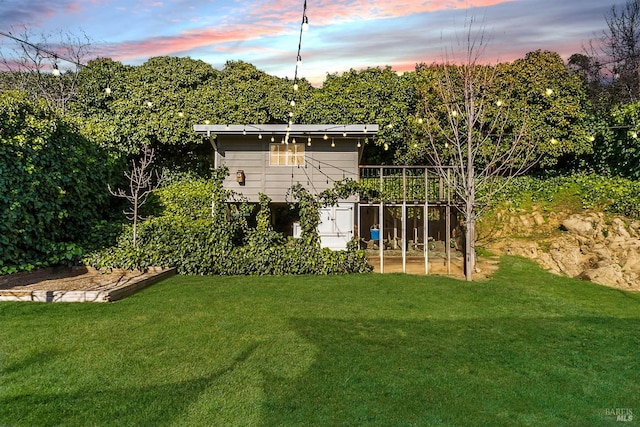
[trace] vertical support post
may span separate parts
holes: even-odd
[[[383,241],[384,237],[384,203],[383,199],[384,181],[383,173],[384,171],[383,167],[380,167],[379,171],[380,179],[380,200],[378,216],[379,216],[379,229],[380,229],[378,245],[379,245],[379,255],[380,273],[384,273],[384,245]]]
[[[425,168],[425,186],[424,184],[425,192],[425,197],[424,210],[423,221],[424,235],[423,244],[425,268],[425,274],[429,274],[429,267],[428,263],[429,261],[428,250],[429,222],[428,218],[429,210],[428,173],[428,168]]]
[[[401,227],[402,227],[401,231],[402,259],[403,273],[406,273],[406,263],[407,231],[407,212],[406,201],[407,195],[406,168],[403,167],[402,170],[403,187],[402,212]]]
[[[403,200],[402,209],[402,231],[401,235],[402,255],[403,273],[406,273],[407,253],[406,254],[407,242],[407,208],[406,201]]]
[[[354,228],[355,228],[357,234],[358,235],[353,237],[357,237],[358,245],[358,249],[362,249],[361,243],[362,241],[361,236],[362,238],[361,221],[361,209],[359,197],[358,195],[358,200],[354,205],[356,206],[357,212],[357,223]]]
[[[447,273],[451,275],[451,226],[450,222],[451,206],[447,202],[445,210],[446,214],[445,222],[446,226],[445,239],[445,249],[447,261]]]
[[[445,248],[447,259],[447,270],[448,274],[451,274],[451,226],[450,222],[451,210],[451,180],[450,169],[447,169],[447,186],[446,190],[447,194],[446,199],[446,217],[445,221],[446,223],[445,244]]]
[[[218,169],[218,148],[214,138],[212,137],[211,132],[210,130],[207,130],[207,137],[214,151],[213,156],[214,154],[214,169]]]

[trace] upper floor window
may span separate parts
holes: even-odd
[[[273,144],[270,144],[270,166],[294,166],[298,165],[303,166],[305,163],[305,148],[304,144],[296,144],[290,143],[288,144],[277,143]]]

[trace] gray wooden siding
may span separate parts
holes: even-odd
[[[314,139],[310,147],[305,145],[305,166],[270,166],[270,136],[264,136],[261,141],[254,134],[240,137],[218,136],[217,166],[226,165],[229,169],[229,175],[224,183],[225,187],[243,195],[253,202],[257,202],[259,193],[265,193],[275,202],[285,202],[287,190],[298,182],[310,191],[316,193],[332,187],[334,182],[347,178],[357,180],[358,168],[357,140],[343,139],[335,140],[335,147],[331,147],[331,140]],[[236,173],[239,169],[245,172],[245,185],[240,185],[236,180]],[[302,137],[298,143],[302,144]]]

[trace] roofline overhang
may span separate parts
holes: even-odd
[[[377,124],[351,124],[347,125],[333,124],[317,124],[313,125],[301,124],[293,124],[289,126],[286,124],[252,124],[236,125],[214,124],[193,125],[195,133],[209,136],[216,135],[253,135],[288,134],[292,136],[302,135],[307,136],[322,136],[326,135],[330,136],[357,137],[364,138],[369,137],[373,137],[378,133],[379,127]]]

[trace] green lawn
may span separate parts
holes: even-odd
[[[389,426],[452,425],[531,425],[538,426],[637,425],[640,417],[640,294],[633,294],[547,274],[527,260],[504,258],[499,272],[489,281],[471,283],[440,277],[371,274],[358,276],[318,277],[206,277],[176,276],[114,304],[0,303],[0,425],[17,426],[141,426],[366,425]],[[632,422],[616,422],[615,411],[634,417]]]

